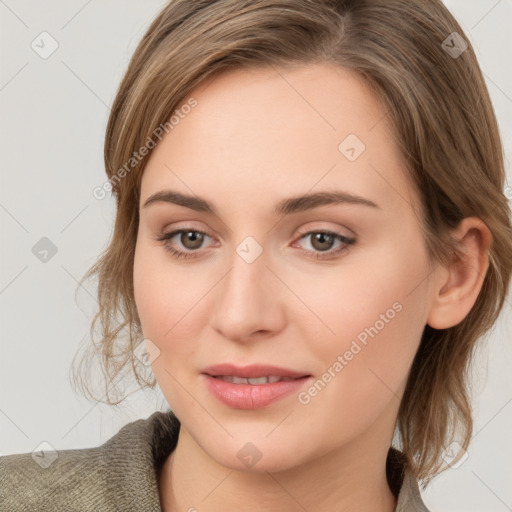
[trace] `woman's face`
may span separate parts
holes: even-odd
[[[419,222],[419,198],[407,180],[399,150],[387,126],[386,111],[359,76],[339,67],[317,64],[283,70],[238,70],[209,80],[193,90],[184,102],[195,107],[180,109],[171,129],[153,151],[142,178],[139,227],[134,266],[135,299],[145,337],[159,356],[151,363],[159,386],[188,436],[211,458],[225,466],[259,471],[289,468],[336,451],[355,454],[381,443],[389,447],[402,392],[433,301],[432,276]],[[218,375],[281,377],[277,383],[229,383]],[[172,201],[171,191],[191,198],[182,205]],[[300,196],[313,196],[317,199],[290,200]],[[235,368],[211,368],[223,364],[232,364]],[[162,242],[157,239],[182,229]]]

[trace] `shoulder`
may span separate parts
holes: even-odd
[[[78,510],[80,506],[91,504],[106,505],[105,501],[108,497],[106,490],[104,451],[100,447],[77,450],[64,450],[52,452],[26,453],[0,457],[0,476],[2,484],[0,490],[0,510],[3,512],[19,510],[56,510]]]
[[[54,512],[127,510],[160,511],[157,482],[155,474],[156,469],[170,451],[174,448],[179,426],[168,413],[156,412],[147,419],[134,421],[128,424],[101,446],[91,448],[17,454],[0,457],[0,512],[24,511],[39,512],[50,511]]]

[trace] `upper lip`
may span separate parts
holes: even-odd
[[[275,366],[254,364],[245,366],[237,366],[232,364],[224,363],[205,368],[202,373],[212,376],[232,376],[244,378],[255,378],[267,376],[273,376],[297,378],[309,376],[309,374],[280,367]]]

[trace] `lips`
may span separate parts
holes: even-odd
[[[283,381],[289,381],[294,379],[290,377],[281,377],[273,375],[271,376],[266,376],[254,378],[248,378],[233,376],[213,376],[221,380],[235,384],[244,384],[259,385],[278,382]]]
[[[229,382],[243,384],[262,384],[295,379],[309,376],[309,374],[281,367],[266,365],[256,365],[238,366],[228,363],[211,366],[201,372],[212,377],[221,378]],[[226,380],[226,378],[231,379],[233,380]]]
[[[236,366],[231,364],[222,364],[206,368],[202,373],[206,386],[212,395],[218,400],[229,407],[237,409],[256,409],[268,406],[292,394],[297,392],[311,380],[311,375],[301,372],[276,366],[262,365]]]

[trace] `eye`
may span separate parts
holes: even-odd
[[[313,249],[300,249],[304,254],[317,259],[333,259],[339,254],[347,250],[350,245],[354,244],[356,240],[335,232],[323,230],[304,232],[300,237],[299,242],[310,237],[310,244]],[[212,238],[205,232],[200,230],[189,228],[184,228],[161,234],[157,239],[159,242],[163,242],[164,248],[176,258],[193,258],[201,256],[199,250],[206,238]],[[171,242],[175,237],[185,250],[175,249],[175,243]],[[340,245],[336,250],[331,250],[336,241],[340,241]]]
[[[195,229],[180,229],[167,233],[163,233],[157,240],[164,243],[164,248],[173,255],[178,258],[186,258],[197,257],[194,253],[199,248],[200,248],[205,238],[206,237],[210,238],[206,232]],[[186,250],[192,251],[193,252],[188,252],[176,249],[172,246],[171,242],[173,238],[177,237],[179,234],[178,240]]]
[[[356,242],[355,238],[350,238],[338,233],[326,230],[319,230],[315,231],[310,231],[301,235],[299,242],[310,237],[310,245],[314,250],[310,250],[302,249],[302,251],[309,254],[316,259],[330,259],[335,257],[339,254],[346,251],[348,247]],[[341,244],[336,250],[330,250],[336,241],[337,239]]]

